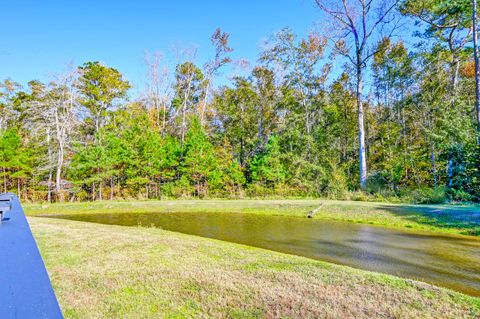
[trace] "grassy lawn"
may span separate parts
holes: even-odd
[[[417,282],[308,259],[245,246],[151,228],[112,226],[64,220],[28,217],[64,313],[67,318],[475,318],[480,316],[480,299]],[[92,210],[91,206],[104,205],[106,210],[111,205],[125,208],[121,211],[136,209],[133,203],[93,204],[55,206],[59,212],[81,208],[85,211]],[[301,202],[299,209],[286,205],[282,211],[301,214],[313,203]],[[42,213],[41,206],[29,206],[29,214]],[[145,209],[155,209],[153,203],[138,203]],[[198,209],[198,205],[183,204],[182,209]],[[252,208],[245,205],[240,209],[248,211]]]
[[[231,212],[298,216],[303,218],[311,210],[321,206],[313,218],[335,220],[386,226],[417,229],[472,235],[480,235],[480,206],[463,205],[413,205],[347,201],[317,200],[173,200],[171,201],[108,201],[87,203],[49,204],[32,204],[24,206],[27,214],[31,216],[46,214],[107,213],[183,212]]]

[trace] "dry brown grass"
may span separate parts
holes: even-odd
[[[356,270],[350,268],[240,245],[164,231],[159,229],[100,225],[63,220],[28,218],[40,248],[66,318],[474,318],[480,314],[480,300],[428,285],[385,275]]]

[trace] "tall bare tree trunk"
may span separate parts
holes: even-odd
[[[57,162],[55,187],[56,187],[55,191],[57,195],[58,201],[63,202],[64,198],[61,185],[62,181],[61,176],[62,172],[63,160],[63,150],[62,148],[59,152]]]
[[[50,130],[48,127],[47,132],[47,137],[48,153],[49,171],[48,182],[48,186],[47,201],[50,203],[52,200],[52,183],[53,177],[52,156],[52,152],[51,141]]]
[[[359,133],[358,131],[359,147],[359,157],[360,179],[360,188],[365,191],[367,184],[367,176],[366,153],[365,139],[364,116],[364,110],[362,100],[363,82],[361,66],[360,62],[357,66],[357,76],[356,97],[358,117],[358,125]],[[360,54],[359,54],[358,60],[360,60]]]
[[[61,186],[62,181],[61,177],[62,173],[63,162],[64,154],[63,145],[58,145],[60,146],[58,151],[57,160],[55,182],[55,191],[58,201],[63,202],[64,200],[63,194],[62,191],[62,184]]]
[[[56,173],[55,190],[58,201],[63,202],[64,200],[62,191],[61,186],[61,177],[63,165],[64,157],[64,136],[60,121],[58,114],[58,109],[56,108],[54,113],[56,129],[57,140],[58,146],[58,150],[56,168]]]
[[[478,43],[477,20],[477,11],[476,6],[477,2],[476,0],[472,0],[472,18],[473,40],[474,51],[475,69],[475,101],[477,121],[477,144],[480,145],[480,72],[478,52]]]
[[[52,175],[53,175],[51,168],[49,172],[48,183],[48,187],[47,198],[47,202],[49,202],[49,204],[52,200],[52,190],[51,186],[53,177]]]
[[[182,152],[183,154],[184,141],[185,141],[186,123],[186,106],[184,105],[182,110],[182,114],[181,135],[181,146]]]

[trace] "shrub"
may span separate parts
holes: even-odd
[[[365,192],[359,191],[355,191],[350,193],[350,200],[357,201],[367,201],[369,200],[369,196]]]
[[[440,204],[445,202],[447,198],[446,195],[445,188],[441,187],[435,188],[419,188],[412,191],[410,195],[414,203],[423,204]]]
[[[347,179],[344,172],[336,167],[332,165],[332,169],[327,183],[327,187],[326,194],[328,198],[345,199],[347,195],[348,190]]]
[[[473,196],[469,193],[462,189],[450,189],[448,192],[448,194],[451,200],[455,201],[468,202],[475,200],[475,197]]]

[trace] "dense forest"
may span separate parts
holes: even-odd
[[[198,65],[193,51],[184,53],[174,69],[170,71],[159,54],[147,56],[146,88],[135,97],[131,85],[118,70],[100,62],[88,62],[57,75],[45,83],[33,80],[23,87],[10,78],[0,83],[0,191],[18,192],[25,201],[70,201],[136,198],[305,196],[362,199],[401,199],[419,202],[480,201],[479,119],[476,53],[476,29],[472,2],[463,0],[358,1],[350,7],[342,6],[341,1],[316,1],[311,9],[324,13],[326,23],[304,38],[300,38],[288,27],[276,33],[262,46],[254,66],[233,59],[228,33],[218,29],[210,37],[214,54],[206,64]],[[414,45],[407,45],[399,35],[411,36],[412,28],[405,30],[405,24],[415,26]]]

